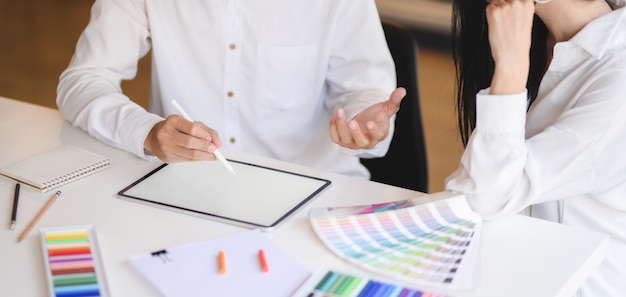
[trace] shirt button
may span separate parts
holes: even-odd
[[[232,136],[229,140],[230,143],[233,144],[236,142],[235,138],[233,137]]]
[[[236,49],[236,45],[234,43],[230,43],[232,44],[229,44],[229,49],[232,50]]]
[[[231,91],[228,91],[227,94],[228,97],[233,97],[234,95],[235,94]]]

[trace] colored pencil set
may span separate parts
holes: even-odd
[[[94,229],[92,225],[41,229],[40,234],[48,281],[49,296],[58,297],[108,296],[104,275]]]
[[[406,287],[389,282],[372,279],[366,276],[359,276],[325,268],[321,268],[317,273],[308,280],[294,296],[313,297],[443,297],[444,295],[437,293]]]

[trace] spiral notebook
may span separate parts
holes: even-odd
[[[110,160],[106,157],[99,154],[76,147],[68,145],[64,145],[17,162],[4,168],[0,168],[0,174],[37,189],[41,192],[47,192],[108,168],[111,166]]]

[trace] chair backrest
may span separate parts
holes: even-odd
[[[371,180],[392,185],[428,193],[428,171],[425,138],[422,125],[417,66],[418,68],[417,57],[418,45],[412,32],[402,25],[386,20],[381,20],[390,51],[395,63],[397,78],[397,85],[406,88],[408,94],[402,101],[400,109],[396,115],[395,130],[388,152],[383,158],[361,159],[361,163],[367,167],[371,174]]]

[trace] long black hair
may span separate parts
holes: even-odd
[[[457,122],[462,142],[466,146],[472,131],[476,125],[476,95],[479,90],[489,87],[494,71],[494,63],[491,52],[488,36],[488,25],[486,19],[486,0],[454,0],[452,18],[452,38],[453,46],[452,50],[456,73],[456,102]],[[547,60],[547,29],[545,25],[536,15],[533,24],[531,49],[530,50],[530,71],[527,86],[531,104],[536,99],[539,84],[544,72]]]

